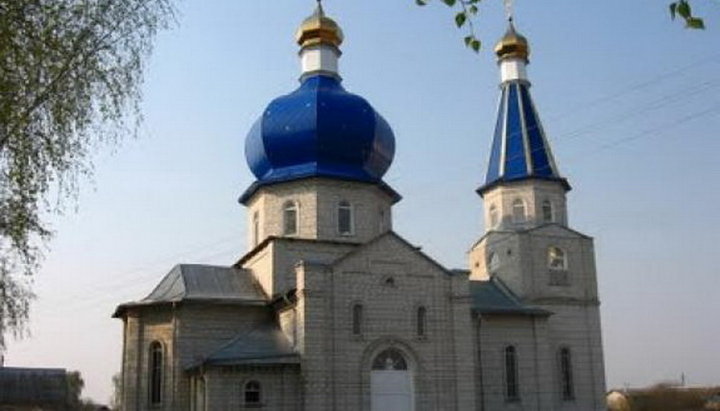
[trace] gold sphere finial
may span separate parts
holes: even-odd
[[[530,53],[529,45],[527,39],[516,31],[514,26],[512,17],[509,17],[509,26],[505,34],[495,46],[495,52],[500,60],[510,58],[520,58],[527,61]]]
[[[337,47],[342,43],[344,38],[342,30],[334,20],[326,16],[323,9],[321,1],[318,0],[316,8],[313,14],[304,20],[298,29],[296,35],[296,41],[302,48],[322,44],[331,45]]]

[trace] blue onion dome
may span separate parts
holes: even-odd
[[[395,138],[392,130],[386,121],[364,98],[346,91],[337,72],[337,60],[341,53],[338,48],[342,38],[339,26],[326,16],[319,5],[314,14],[302,24],[296,39],[301,47],[300,55],[303,71],[299,88],[287,95],[277,98],[270,103],[253,126],[246,138],[245,149],[246,160],[257,180],[239,200],[244,203],[260,186],[313,177],[322,177],[373,183],[389,188],[381,180],[392,163],[395,150]]]
[[[394,134],[385,119],[363,98],[346,91],[336,77],[317,75],[306,78],[297,90],[285,96],[280,97],[271,102],[252,128],[246,139],[245,151],[248,165],[258,180],[266,183],[293,180],[306,177],[327,177],[370,182],[378,182],[389,168],[394,156],[395,146]]]

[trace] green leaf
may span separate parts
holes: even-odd
[[[672,19],[674,20],[676,17],[676,13],[677,3],[671,3],[669,6],[670,14]]]
[[[456,5],[456,0],[442,0],[446,5],[451,7]]]
[[[476,39],[473,39],[471,42],[470,46],[474,52],[478,53],[481,47],[481,43],[480,40]]]
[[[416,4],[416,5],[420,6],[424,6],[428,4],[428,0],[415,0]]]
[[[686,0],[681,0],[678,2],[677,9],[677,13],[682,17],[687,20],[687,19],[691,18],[692,14],[691,12],[691,8],[689,4]]]
[[[465,24],[467,20],[467,16],[465,12],[460,12],[456,14],[455,19],[455,20],[457,27],[461,27]]]
[[[686,26],[687,28],[696,29],[705,29],[704,21],[700,18],[692,17],[686,20]]]
[[[473,15],[476,15],[478,12],[478,7],[474,5],[472,5],[468,8],[468,12]]]
[[[464,41],[466,46],[469,47],[471,43],[474,38],[474,36],[473,35],[469,35],[464,37]]]

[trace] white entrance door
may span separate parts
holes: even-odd
[[[405,370],[373,370],[371,373],[371,411],[413,411],[413,391],[411,375],[409,371]]]
[[[377,355],[373,361],[371,373],[371,411],[414,411],[414,391],[412,374],[402,353],[398,350],[393,348],[389,348]]]

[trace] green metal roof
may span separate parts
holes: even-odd
[[[542,316],[551,315],[551,312],[535,307],[524,304],[498,279],[494,277],[487,281],[470,281],[469,287],[473,303],[472,307],[475,312],[482,314],[508,314],[531,315],[538,315]]]

